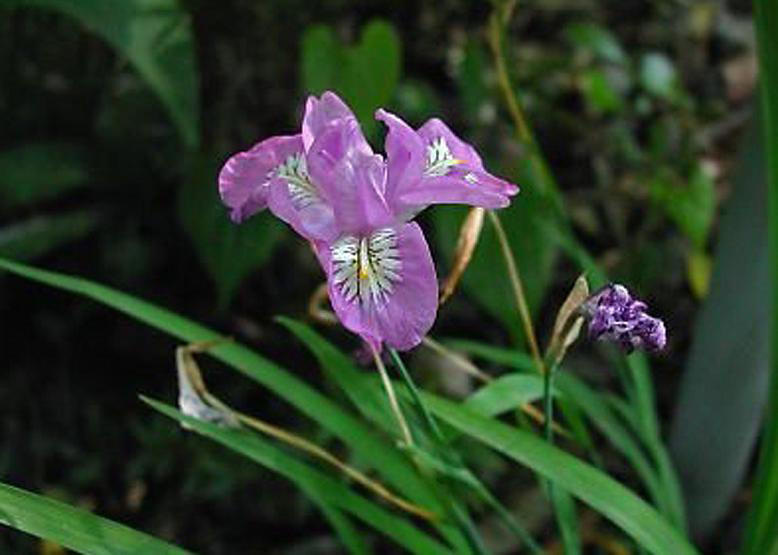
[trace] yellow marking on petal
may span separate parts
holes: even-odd
[[[468,162],[467,161],[460,159],[454,159],[453,158],[452,163],[456,165],[460,164],[464,164]]]
[[[369,276],[369,262],[368,241],[364,238],[360,241],[359,260],[359,264],[358,262],[359,270],[358,275],[360,279],[367,279]]]

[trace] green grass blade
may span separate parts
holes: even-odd
[[[282,398],[351,447],[364,463],[379,471],[389,484],[418,504],[435,512],[442,512],[440,502],[428,484],[419,475],[407,457],[393,446],[390,439],[381,435],[340,406],[285,370],[236,342],[225,342],[209,351],[210,355],[236,369]],[[182,341],[189,342],[223,339],[221,334],[172,312],[135,297],[85,279],[43,270],[0,258],[0,268],[41,283],[93,299]],[[457,543],[463,541],[460,532],[448,523],[442,522],[437,526],[448,540]]]
[[[764,123],[764,133],[768,164],[768,204],[769,208],[768,241],[770,254],[771,312],[771,384],[766,426],[755,483],[755,497],[749,517],[743,553],[750,555],[773,552],[778,548],[778,474],[778,376],[778,295],[775,290],[778,279],[778,10],[774,1],[766,0],[754,0],[755,18],[761,80]]]
[[[652,412],[642,411],[635,406],[640,402],[629,404],[618,401],[624,415],[650,454],[649,459],[642,455],[640,447],[631,440],[624,439],[630,435],[614,418],[608,416],[606,407],[602,407],[600,403],[585,403],[576,397],[575,384],[584,382],[573,382],[573,391],[565,391],[565,386],[572,384],[568,374],[560,373],[559,387],[588,417],[593,423],[633,465],[654,499],[664,515],[681,530],[685,530],[685,518],[682,494],[679,482],[666,450],[659,437],[647,431],[652,426],[645,426],[640,414],[653,421]],[[532,361],[511,349],[491,346],[468,340],[447,341],[448,345],[489,361],[519,370],[532,372]],[[644,381],[647,371],[639,358],[635,359],[633,354],[633,363],[636,367],[635,375],[639,376],[639,381]],[[644,388],[643,399],[653,398],[653,393]],[[642,408],[646,409],[650,405],[644,404]]]
[[[541,398],[543,394],[543,379],[536,374],[509,374],[498,378],[478,389],[468,397],[464,404],[472,410],[487,417],[493,417],[518,408],[527,403],[535,401]]]
[[[631,491],[592,466],[546,443],[530,433],[509,426],[501,422],[483,417],[465,408],[461,405],[429,394],[424,394],[425,401],[435,415],[462,432],[486,444],[556,483],[606,517],[636,540],[640,545],[657,554],[689,555],[697,552],[677,529],[661,516],[657,511]]]
[[[0,523],[5,525],[51,541],[78,552],[94,555],[133,555],[141,553],[152,553],[161,555],[174,554],[184,554],[188,552],[178,547],[120,524],[66,504],[0,482]]]
[[[336,532],[344,546],[351,555],[367,555],[373,552],[366,544],[362,535],[352,522],[350,518],[339,509],[326,502],[325,500],[312,492],[308,492],[308,496],[316,503],[324,516]]]
[[[382,388],[369,380],[364,379],[366,375],[357,369],[353,360],[346,356],[307,325],[285,317],[278,317],[277,320],[288,329],[309,348],[319,362],[328,379],[338,386],[361,413],[381,428],[398,437],[400,433],[395,419],[392,414]],[[444,527],[440,529],[451,542],[461,550],[467,550],[466,538],[452,528]],[[447,494],[439,487],[435,487],[436,494],[445,498]],[[455,499],[449,499],[449,506],[459,502]],[[463,508],[458,514],[464,519],[466,515]],[[413,427],[413,421],[408,423]]]
[[[239,429],[226,428],[185,416],[176,409],[148,398],[143,398],[144,401],[165,415],[191,426],[193,430],[221,444],[282,475],[296,484],[307,493],[313,492],[314,499],[320,500],[361,520],[393,540],[399,545],[414,553],[445,553],[450,550],[408,522],[406,518],[394,514],[353,491],[344,484],[283,451],[258,435],[249,433]]]
[[[629,431],[612,411],[603,398],[581,380],[570,374],[560,373],[557,377],[557,387],[585,413],[591,422],[629,462],[636,472],[647,489],[654,502],[666,516],[665,498],[655,469],[644,451]]]

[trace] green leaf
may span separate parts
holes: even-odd
[[[87,182],[89,173],[88,154],[86,149],[77,145],[66,143],[33,143],[0,152],[0,207],[11,209],[49,200],[82,186]]]
[[[556,379],[556,386],[565,396],[565,402],[561,405],[564,410],[565,403],[571,402],[587,416],[592,423],[627,459],[636,471],[664,516],[682,530],[686,524],[680,487],[666,450],[659,437],[656,428],[651,424],[653,412],[648,412],[646,408],[652,406],[653,392],[645,360],[636,353],[628,357],[629,371],[639,392],[629,404],[618,398],[614,398],[624,419],[628,421],[641,440],[651,456],[647,458],[640,446],[607,407],[602,404],[608,399],[592,391],[585,383],[566,372],[559,372]],[[469,340],[448,340],[448,345],[489,361],[525,372],[534,372],[533,361],[527,356],[514,350],[492,346]],[[586,446],[585,436],[577,434]]]
[[[705,171],[702,166],[698,164],[694,168],[686,183],[679,183],[675,177],[667,172],[661,172],[652,179],[651,188],[652,197],[690,240],[697,249],[703,249],[705,244],[715,211],[715,190],[713,180]]]
[[[242,430],[223,427],[189,417],[162,403],[143,397],[144,401],[160,412],[189,426],[197,432],[223,445],[280,474],[296,484],[315,500],[344,511],[366,523],[395,541],[399,545],[414,553],[447,553],[448,549],[408,522],[406,518],[395,515],[373,502],[354,492],[341,482],[286,453],[268,441],[256,434],[247,433]]]
[[[178,213],[182,226],[187,232],[203,265],[216,285],[219,307],[226,307],[242,280],[264,264],[284,235],[284,224],[267,213],[257,215],[240,224],[236,224],[230,220],[228,212],[219,198],[213,168],[218,167],[217,157],[198,156],[194,163],[188,179],[180,188],[178,200]]]
[[[424,400],[435,415],[462,432],[480,441],[549,479],[596,510],[634,538],[639,544],[654,553],[680,555],[697,553],[684,537],[649,505],[628,489],[595,468],[564,452],[546,443],[530,433],[482,416],[456,403],[425,393]]]
[[[598,57],[605,61],[617,64],[622,64],[626,62],[627,58],[621,45],[616,38],[609,30],[594,22],[576,22],[568,25],[565,29],[564,33],[567,40],[577,49],[584,49],[588,50]]]
[[[748,136],[738,172],[734,177],[734,193],[723,211],[709,294],[697,316],[688,360],[681,383],[670,438],[670,447],[682,479],[692,529],[695,535],[704,536],[714,530],[719,518],[724,515],[746,472],[761,421],[767,394],[769,344],[768,327],[770,308],[766,300],[770,294],[771,283],[768,273],[767,231],[768,221],[765,199],[764,157],[761,142],[754,127]]]
[[[465,402],[466,407],[484,416],[493,417],[517,408],[529,402],[535,401],[541,398],[543,394],[543,382],[542,377],[538,375],[511,374],[500,377],[475,391]]]
[[[744,555],[755,555],[768,552],[772,555],[778,554],[778,474],[775,470],[778,466],[778,295],[775,288],[778,281],[778,47],[778,15],[772,2],[754,1],[755,19],[760,71],[761,99],[763,106],[763,134],[767,156],[768,176],[768,236],[769,276],[771,300],[763,299],[764,304],[770,303],[769,337],[770,353],[770,392],[766,423],[755,481],[755,494],[748,520],[743,551]]]
[[[666,498],[660,484],[656,471],[644,450],[629,431],[612,412],[604,398],[593,390],[581,380],[566,372],[560,372],[556,379],[556,385],[564,393],[566,397],[583,411],[592,423],[608,440],[612,445],[622,453],[636,472],[647,489],[654,503],[659,507],[663,514],[667,515],[671,512],[666,507]]]
[[[679,82],[675,67],[670,59],[663,54],[654,52],[643,55],[641,59],[639,76],[642,87],[650,93],[660,98],[671,101],[677,100],[679,95]]]
[[[322,25],[311,26],[304,32],[301,44],[302,59],[301,64],[301,82],[306,92],[318,94],[329,88],[341,93],[360,121],[367,136],[373,136],[378,128],[373,114],[377,108],[387,105],[393,97],[400,76],[402,55],[400,40],[392,25],[382,20],[373,20],[363,27],[359,43],[351,46],[340,44],[330,27]]]
[[[441,504],[428,483],[420,477],[411,462],[395,448],[387,437],[377,434],[375,430],[292,374],[236,342],[226,342],[208,351],[210,355],[224,362],[268,389],[350,446],[362,462],[377,470],[391,485],[414,502],[435,512],[442,512]],[[148,325],[186,342],[217,340],[224,338],[214,331],[174,313],[132,296],[85,279],[43,270],[0,258],[0,268],[35,281],[93,299]],[[439,522],[435,525],[447,539],[458,546],[463,542],[461,533],[448,522]]]
[[[194,149],[199,143],[199,87],[193,36],[190,17],[179,5],[176,0],[126,0],[107,2],[100,0],[2,0],[0,7],[37,7],[55,10],[74,18],[87,29],[99,35],[129,60],[159,97],[171,116],[187,146]]]
[[[0,255],[25,260],[33,259],[46,253],[64,244],[85,236],[95,229],[99,221],[98,213],[90,211],[74,211],[67,213],[37,216],[24,221],[8,225],[0,228]]]
[[[518,350],[494,346],[476,341],[463,339],[448,339],[443,342],[451,348],[465,352],[488,361],[519,370],[530,372],[535,372],[534,362],[530,356]]]
[[[339,81],[339,74],[342,69],[343,48],[330,27],[326,25],[314,25],[306,28],[302,36],[301,45],[301,78],[304,90],[311,94],[319,94],[330,88],[334,87]]]
[[[498,213],[518,264],[530,309],[534,313],[538,308],[548,285],[556,255],[556,251],[541,227],[541,221],[553,217],[549,211],[549,206],[536,190],[526,187],[508,208],[502,209]],[[493,226],[486,222],[473,256],[462,278],[462,288],[492,315],[506,326],[515,340],[520,341],[524,334],[505,264]],[[459,232],[460,226],[467,212],[467,207],[457,206],[439,206],[432,210],[436,244],[447,261],[451,262]]]
[[[613,85],[610,81],[605,71],[597,68],[595,68],[584,71],[580,78],[582,92],[590,108],[595,112],[606,113],[616,112],[622,109],[623,103],[621,94]]]
[[[0,482],[0,523],[5,525],[51,541],[73,550],[94,555],[117,555],[121,554],[134,555],[141,553],[168,554],[183,554],[187,551],[123,525],[71,506]]]

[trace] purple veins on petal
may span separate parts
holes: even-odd
[[[659,319],[646,314],[647,305],[641,301],[633,298],[624,286],[617,284],[609,284],[592,295],[581,307],[581,311],[589,319],[589,334],[592,339],[613,341],[629,352],[635,349],[654,351],[662,350],[666,343],[666,331],[664,323]]]
[[[218,178],[219,192],[223,202],[230,210],[231,219],[238,223],[267,207],[271,181],[276,177],[278,170],[290,157],[302,152],[302,136],[298,135],[273,137],[260,142],[247,151],[238,153],[229,158],[222,168]]]
[[[342,324],[379,350],[383,342],[396,349],[405,350],[417,346],[433,324],[437,310],[438,285],[433,262],[425,239],[418,225],[411,223],[379,229],[366,235],[345,235],[332,244],[317,243],[317,253],[328,277],[329,296],[334,309]]]
[[[397,213],[412,216],[430,204],[451,203],[469,204],[490,209],[503,208],[509,204],[509,197],[519,192],[517,187],[486,172],[479,156],[473,147],[460,139],[439,119],[431,119],[417,131],[412,130],[401,118],[383,110],[377,110],[376,118],[383,121],[389,128],[386,140],[388,171],[387,197]]]

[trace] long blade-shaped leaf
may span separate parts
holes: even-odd
[[[719,519],[725,514],[748,466],[761,422],[767,395],[768,331],[769,305],[765,302],[769,289],[767,245],[767,216],[764,203],[765,181],[761,143],[755,129],[751,129],[742,152],[739,171],[735,176],[735,190],[722,217],[710,293],[697,318],[689,357],[680,388],[670,439],[670,448],[682,479],[692,532],[701,538],[712,532]]]
[[[748,555],[767,553],[775,554],[778,549],[778,447],[778,296],[775,289],[778,278],[778,11],[774,2],[767,0],[754,0],[764,119],[764,135],[768,159],[769,237],[771,298],[771,388],[767,424],[755,484],[758,484],[747,530],[744,552]]]
[[[97,555],[109,555],[151,553],[163,555],[170,554],[186,554],[185,550],[120,524],[66,504],[0,482],[0,523],[36,536],[50,540],[75,551]]]
[[[362,461],[376,469],[402,493],[418,504],[435,512],[442,512],[440,502],[425,480],[421,478],[409,460],[393,446],[390,439],[379,435],[371,428],[340,406],[285,370],[243,346],[233,342],[226,342],[210,350],[209,354],[222,361],[264,386],[291,404],[354,449]],[[191,342],[224,339],[218,333],[172,312],[111,288],[80,278],[43,270],[0,258],[0,268],[39,282],[93,299],[186,342]],[[460,532],[448,523],[440,522],[437,527],[451,541],[460,544],[464,541]]]
[[[631,491],[592,466],[546,443],[530,433],[477,414],[459,404],[426,393],[424,399],[434,414],[455,428],[484,443],[551,480],[605,516],[635,539],[639,544],[656,554],[687,555],[697,553],[686,539],[654,509]]]
[[[405,519],[393,514],[351,490],[342,483],[281,450],[257,435],[245,433],[241,430],[222,427],[186,416],[171,407],[153,400],[144,398],[145,402],[164,414],[185,423],[196,431],[212,439],[270,469],[286,477],[318,500],[342,510],[363,521],[394,540],[400,545],[415,553],[447,553],[448,549],[412,525]]]

